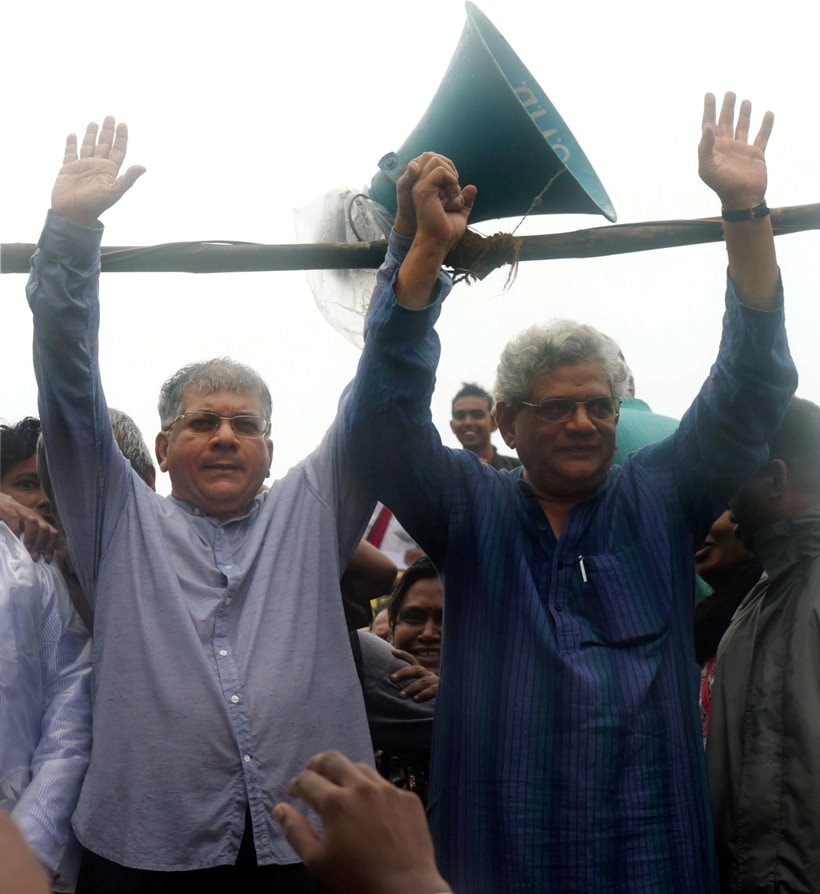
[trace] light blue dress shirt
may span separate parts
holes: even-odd
[[[315,752],[336,748],[355,761],[373,761],[368,728],[342,607],[338,581],[376,503],[355,480],[344,428],[345,403],[318,449],[256,499],[245,516],[222,523],[186,503],[157,495],[132,471],[113,439],[98,367],[100,227],[85,228],[50,214],[34,260],[27,292],[35,320],[35,360],[41,415],[51,474],[79,578],[95,610],[93,751],[73,826],[82,844],[102,857],[127,866],[162,871],[198,869],[235,863],[249,806],[259,864],[287,864],[299,861],[272,815],[273,804],[286,797],[287,784]]]
[[[79,848],[69,826],[87,767],[91,743],[91,642],[58,570],[42,561],[34,563],[21,543],[4,523],[0,523],[0,809],[9,811],[54,882],[56,890],[73,890],[79,863]]]

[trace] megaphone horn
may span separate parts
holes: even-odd
[[[540,86],[493,24],[474,4],[466,2],[467,22],[444,78],[422,119],[398,151],[385,155],[379,163],[380,170],[371,182],[370,196],[394,215],[396,210],[395,183],[409,161],[427,149],[451,157],[458,168],[462,184],[472,183],[478,186],[478,195],[470,220],[477,221],[535,213],[600,213],[611,221],[617,220],[613,205],[579,144]]]

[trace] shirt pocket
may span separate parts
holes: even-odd
[[[589,637],[588,642],[623,647],[635,646],[659,640],[668,628],[671,608],[668,589],[648,562],[645,549],[637,542],[624,549],[613,553],[585,556],[582,560],[588,581],[582,586],[582,607],[580,613],[585,619]]]

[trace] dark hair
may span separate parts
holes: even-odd
[[[438,577],[438,571],[430,559],[426,556],[422,556],[414,561],[401,575],[391,592],[388,607],[388,615],[390,628],[395,629],[400,609],[407,594],[411,587],[420,580]]]
[[[813,491],[820,491],[820,406],[804,399],[793,397],[789,403],[780,424],[769,441],[770,459],[781,459],[786,463],[790,478],[794,478],[798,484]]]
[[[477,397],[483,399],[487,402],[489,414],[493,412],[494,402],[492,395],[476,384],[464,382],[461,388],[453,398],[451,404],[451,413],[455,413],[455,403],[460,399],[466,397]]]
[[[5,474],[10,467],[33,456],[36,452],[37,442],[41,427],[39,419],[32,417],[26,417],[12,425],[0,424],[0,475]]]

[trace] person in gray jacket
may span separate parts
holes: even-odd
[[[754,894],[765,891],[820,892],[820,623],[820,407],[795,397],[770,442],[770,458],[740,489],[730,503],[738,534],[759,559],[766,573],[741,603],[719,647],[712,693],[712,719],[706,748],[721,874],[721,891]]]

